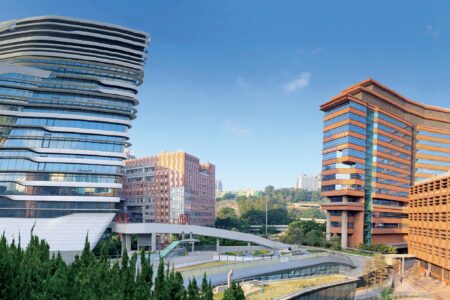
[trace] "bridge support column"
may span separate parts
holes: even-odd
[[[152,233],[151,236],[151,251],[155,251],[157,250],[156,247],[156,233]]]
[[[250,252],[251,252],[251,242],[248,242],[247,245],[247,251]]]
[[[217,254],[220,254],[220,239],[216,239],[216,250]]]
[[[341,247],[342,249],[346,249],[348,245],[348,211],[342,211],[341,220]]]
[[[127,251],[128,255],[131,253],[131,235],[126,234],[122,234],[122,242],[121,253],[123,254],[125,250]]]
[[[327,211],[325,212],[326,218],[326,240],[329,241],[331,240],[331,215],[329,211]]]
[[[194,252],[194,242],[191,242],[191,252]],[[190,239],[193,239],[193,235],[191,231],[190,234]]]

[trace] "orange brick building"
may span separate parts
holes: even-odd
[[[437,177],[416,183],[410,190],[409,225],[409,234],[408,238],[409,252],[414,255],[419,259],[419,266],[432,276],[449,284],[450,282],[450,173],[448,173]]]
[[[162,223],[189,224],[211,226],[215,225],[215,165],[208,163],[201,164],[198,158],[182,151],[172,152],[173,153],[162,152],[158,155],[147,157],[126,160],[122,197],[131,222]]]
[[[400,248],[407,248],[406,236],[408,232],[407,223],[407,212],[409,189],[413,183],[450,170],[450,110],[426,105],[412,101],[372,79],[369,79],[352,86],[321,106],[321,110],[325,112],[324,121],[323,160],[322,167],[322,196],[327,197],[330,202],[322,205],[322,209],[326,211],[327,221],[327,238],[336,235],[341,237],[341,247],[356,247],[360,244],[387,244]]]

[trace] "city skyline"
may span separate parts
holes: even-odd
[[[130,138],[136,156],[180,149],[216,163],[218,175],[229,189],[255,188],[262,189],[266,186],[284,187],[291,186],[299,171],[311,174],[320,172],[322,140],[322,115],[317,108],[337,91],[364,78],[372,77],[416,101],[438,106],[446,107],[450,93],[450,89],[445,81],[450,71],[444,59],[450,44],[443,9],[436,6],[423,7],[402,1],[390,5],[390,10],[382,15],[374,9],[369,16],[364,8],[353,5],[358,2],[317,4],[306,5],[287,1],[282,8],[270,3],[240,2],[190,4],[178,2],[167,3],[159,2],[123,7],[119,1],[81,1],[75,6],[68,3],[48,1],[31,1],[9,2],[0,0],[0,20],[51,14],[90,19],[118,24],[149,32],[151,36],[150,60],[145,69],[147,82],[140,93],[139,113],[130,132]],[[350,5],[354,11],[352,20],[343,20],[335,17],[348,10]],[[397,22],[399,12],[413,16],[408,22]],[[250,176],[236,176],[237,170]],[[384,22],[373,26],[382,16]],[[155,125],[154,131],[148,127],[149,123]]]

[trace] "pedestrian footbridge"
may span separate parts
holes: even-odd
[[[184,240],[184,235],[195,235],[206,236],[221,239],[225,239],[245,242],[278,250],[289,249],[291,245],[286,244],[270,240],[256,235],[234,231],[194,225],[167,224],[159,223],[112,223],[112,231],[123,235],[123,245],[127,250],[131,250],[131,235],[137,235],[141,245],[148,243],[151,247],[152,250],[156,250],[156,234],[178,234],[182,235]]]

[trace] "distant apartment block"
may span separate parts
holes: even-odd
[[[308,191],[316,191],[320,190],[321,182],[321,176],[320,174],[314,175],[301,174],[297,179],[296,185],[296,189],[302,189]]]
[[[123,185],[123,199],[129,222],[188,224],[210,226],[214,225],[215,221],[215,165],[208,163],[201,164],[197,157],[181,151],[170,153],[162,152],[158,155],[127,160],[125,168],[126,173]]]
[[[218,198],[222,196],[223,194],[223,185],[221,180],[219,179],[217,179],[216,182],[216,191],[215,195],[217,199]]]
[[[387,244],[398,247],[406,247],[408,194],[410,186],[414,183],[448,171],[450,167],[450,110],[414,102],[373,80],[369,79],[350,87],[321,106],[321,110],[325,113],[324,124],[322,184],[322,196],[329,198],[329,203],[321,205],[327,216],[327,238],[336,235],[340,236],[342,247],[357,247],[360,243],[371,244]]]
[[[419,267],[430,275],[448,284],[450,283],[450,194],[449,185],[450,187],[450,173],[416,183],[410,190],[409,217],[409,234],[408,239],[409,253],[414,254],[419,261]]]

